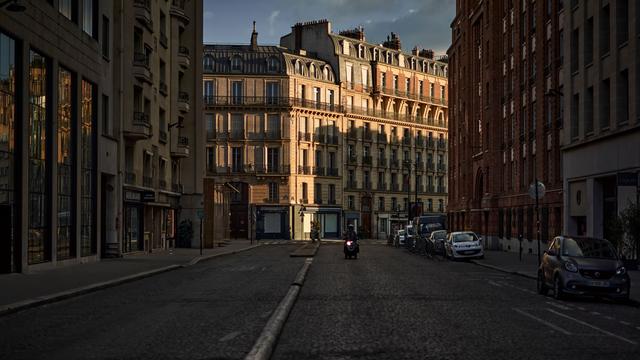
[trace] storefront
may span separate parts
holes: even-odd
[[[290,239],[289,222],[289,207],[271,206],[256,206],[256,239],[283,239],[287,240]]]
[[[311,230],[311,221],[319,221],[320,225],[320,237],[323,239],[337,239],[341,238],[340,219],[341,209],[338,207],[313,207],[307,206],[306,209],[304,219],[304,232],[308,235]]]
[[[131,190],[125,190],[124,195],[124,219],[123,230],[122,253],[127,253],[144,250],[143,231],[144,227],[144,205],[142,202],[142,192]]]
[[[358,231],[360,224],[361,226],[360,217],[360,213],[355,211],[344,211],[344,227],[346,231],[349,227],[349,225],[354,225],[354,230]]]

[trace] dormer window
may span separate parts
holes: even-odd
[[[310,64],[309,69],[310,77],[314,78],[318,77],[316,75],[316,68],[314,64],[312,64],[314,63]]]
[[[360,58],[364,58],[365,56],[364,51],[364,47],[363,45],[359,45],[358,48],[358,57]]]
[[[275,57],[269,57],[267,61],[268,71],[275,72],[279,70],[279,66],[280,64],[279,60]]]
[[[373,49],[373,61],[378,61],[378,49]]]
[[[294,70],[296,74],[302,74],[302,66],[300,61],[298,60],[295,61]]]
[[[214,61],[212,56],[208,55],[205,55],[203,59],[203,66],[205,71],[213,71],[214,65]]]
[[[392,60],[392,54],[388,52],[386,52],[386,58],[385,60],[387,64],[391,64]]]
[[[242,67],[242,60],[240,56],[237,55],[233,57],[231,61],[231,70],[236,71],[240,71]]]
[[[325,66],[323,69],[323,79],[328,81],[329,79],[330,81],[329,75],[329,71],[328,67]]]

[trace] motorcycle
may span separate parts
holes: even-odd
[[[359,246],[357,242],[353,240],[345,240],[344,247],[344,251],[345,259],[349,259],[353,257],[355,259],[357,259],[357,256],[359,252]]]

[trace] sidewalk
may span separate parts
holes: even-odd
[[[517,253],[513,252],[493,251],[484,250],[485,258],[482,260],[472,260],[473,263],[496,270],[526,277],[532,279],[536,279],[537,273],[537,255],[523,254],[521,261]],[[640,271],[629,271],[629,275],[631,279],[631,298],[636,301],[640,301]]]
[[[0,314],[16,311],[22,308],[31,307],[107,287],[195,264],[218,256],[240,252],[258,246],[254,240],[253,246],[248,240],[233,240],[225,246],[209,249],[205,249],[201,257],[199,249],[175,249],[165,250],[148,254],[138,254],[126,255],[122,258],[114,259],[104,259],[98,262],[74,265],[26,274],[14,274],[0,275]]]

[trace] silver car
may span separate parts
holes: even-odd
[[[560,299],[567,294],[605,296],[619,299],[628,300],[630,293],[630,279],[625,268],[616,253],[613,247],[607,240],[582,237],[567,237],[561,236],[555,238],[548,249],[544,253],[538,273],[537,288],[540,294],[546,295],[549,289],[553,290],[555,298]]]
[[[431,248],[434,252],[440,254],[444,254],[444,244],[446,240],[447,236],[447,230],[439,230],[431,232],[428,240]]]

